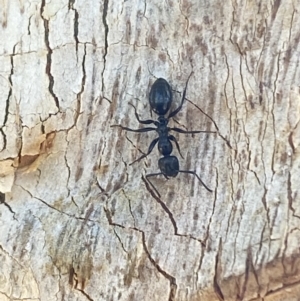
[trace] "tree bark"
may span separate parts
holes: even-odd
[[[0,300],[167,300],[172,301],[195,300],[298,300],[300,293],[299,245],[300,241],[299,146],[300,136],[299,5],[298,1],[163,1],[53,1],[23,1],[11,0],[2,2],[1,13],[0,52]],[[195,171],[213,192],[208,192],[195,176],[181,173],[176,178],[152,177],[151,181],[159,196],[144,175],[159,172],[158,160],[161,156],[156,148],[142,161],[128,165],[147,151],[150,144],[157,136],[156,132],[136,133],[125,131],[110,125],[118,124],[135,129],[144,127],[136,119],[132,105],[136,106],[140,120],[157,119],[148,102],[149,91],[156,78],[163,77],[171,84],[174,96],[172,110],[178,107],[188,78],[191,73],[183,109],[170,122],[170,127],[217,132],[188,135],[174,133],[184,159],[174,146],[173,154],[179,158],[180,169]]]

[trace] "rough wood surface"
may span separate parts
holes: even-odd
[[[201,300],[299,300],[300,275],[299,250],[300,237],[299,150],[300,134],[299,1],[197,1],[86,1],[80,0],[58,1],[31,1],[3,0],[0,6],[0,263],[0,300],[146,300],[192,301]],[[194,177],[182,174],[168,181],[159,176],[152,181],[162,197],[157,197],[144,178],[145,174],[157,172],[158,152],[156,148],[146,159],[131,166],[128,164],[147,150],[155,136],[152,132],[139,135],[111,127],[114,123],[134,128],[140,127],[130,103],[136,106],[141,119],[157,118],[150,110],[148,100],[149,89],[157,77],[166,78],[174,90],[174,107],[178,104],[187,79],[192,71],[183,110],[170,123],[184,129],[217,131],[217,134],[176,135],[185,159],[180,158],[175,148],[182,169],[195,170],[214,193],[209,193]]]

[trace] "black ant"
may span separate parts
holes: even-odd
[[[164,175],[168,180],[168,177],[176,177],[180,173],[184,173],[193,174],[210,193],[212,190],[208,188],[194,171],[186,170],[179,170],[179,162],[176,156],[171,155],[173,149],[172,142],[174,142],[180,155],[182,157],[178,143],[176,139],[173,135],[169,135],[169,131],[173,131],[186,134],[205,133],[217,133],[213,131],[186,131],[176,127],[167,127],[170,118],[175,116],[182,108],[186,93],[187,86],[191,75],[190,74],[185,87],[179,107],[169,114],[168,117],[165,117],[171,106],[173,99],[172,90],[168,82],[162,78],[158,78],[154,83],[151,88],[149,96],[149,102],[152,110],[159,116],[158,121],[150,120],[140,120],[135,106],[131,104],[135,111],[135,115],[139,123],[144,124],[153,124],[157,127],[147,127],[139,129],[133,129],[119,125],[112,125],[119,127],[124,130],[134,132],[142,132],[155,131],[158,133],[158,137],[152,141],[148,149],[148,152],[137,159],[130,164],[137,162],[149,155],[152,151],[155,145],[158,143],[158,150],[163,157],[159,159],[158,164],[160,171],[159,173],[154,173],[146,175],[147,179],[159,196],[161,196],[148,178],[153,176]]]

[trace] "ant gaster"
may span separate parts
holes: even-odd
[[[151,143],[146,154],[144,154],[130,164],[130,165],[141,160],[150,154],[157,143],[158,143],[158,150],[163,157],[159,159],[158,164],[160,172],[156,173],[147,174],[146,177],[150,184],[159,196],[161,196],[148,178],[153,176],[164,175],[168,180],[168,177],[176,177],[180,173],[184,173],[193,174],[210,193],[212,190],[208,188],[194,171],[186,170],[179,170],[179,162],[176,156],[172,155],[171,154],[173,150],[172,142],[174,142],[180,155],[182,158],[179,145],[175,137],[169,134],[170,131],[187,134],[204,133],[216,133],[212,131],[186,131],[176,127],[171,128],[167,126],[170,118],[174,117],[182,108],[186,93],[187,86],[191,75],[190,74],[185,87],[179,107],[173,111],[166,117],[165,117],[171,106],[173,99],[172,90],[168,82],[162,78],[158,78],[154,83],[151,88],[149,96],[149,101],[151,108],[158,116],[158,121],[150,120],[140,120],[140,119],[135,106],[131,104],[135,111],[135,115],[139,123],[148,125],[149,124],[153,124],[157,127],[147,127],[139,129],[133,129],[119,125],[112,125],[119,127],[124,130],[128,131],[142,133],[140,132],[156,131],[158,134],[158,138],[154,139]]]

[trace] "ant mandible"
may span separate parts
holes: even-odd
[[[174,142],[180,155],[182,158],[179,145],[175,137],[169,134],[170,131],[186,134],[207,133],[217,133],[213,131],[186,131],[176,127],[171,128],[167,126],[170,118],[174,117],[182,108],[186,93],[187,86],[192,73],[191,73],[187,80],[179,107],[169,114],[168,117],[165,117],[171,106],[173,99],[172,90],[168,82],[162,78],[158,78],[154,83],[151,88],[149,96],[149,101],[151,108],[158,116],[158,121],[150,120],[141,120],[134,105],[130,104],[134,109],[136,117],[139,123],[147,125],[149,124],[153,124],[157,127],[147,127],[139,129],[133,129],[119,125],[113,125],[113,127],[119,127],[124,130],[128,131],[142,133],[140,132],[156,131],[158,134],[158,138],[154,139],[151,143],[146,154],[144,154],[129,165],[137,162],[146,157],[150,154],[157,143],[158,143],[158,150],[163,157],[159,159],[158,164],[160,172],[156,173],[147,174],[146,177],[150,184],[159,196],[160,198],[160,194],[148,178],[151,177],[161,175],[168,179],[168,177],[176,177],[180,173],[193,174],[209,192],[213,192],[205,184],[196,173],[195,171],[187,170],[179,170],[179,162],[177,157],[171,154],[173,150],[172,142]]]

